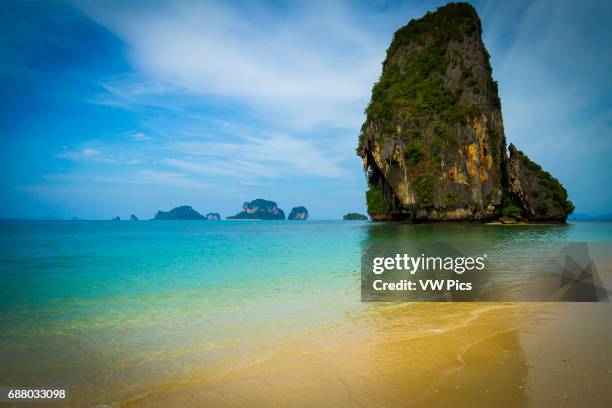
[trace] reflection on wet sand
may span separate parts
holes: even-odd
[[[526,387],[528,366],[520,346],[518,329],[528,323],[530,314],[542,305],[466,304],[443,304],[428,303],[388,307],[374,307],[362,317],[353,321],[350,327],[342,327],[329,332],[311,334],[279,346],[273,358],[233,372],[220,378],[202,378],[187,385],[169,386],[141,399],[130,402],[125,406],[271,406],[434,406],[471,406],[478,405],[527,406]]]

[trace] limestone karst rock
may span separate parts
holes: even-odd
[[[155,216],[153,220],[203,220],[206,218],[190,206],[184,205],[182,206],[176,207],[169,211],[158,211]]]
[[[357,150],[367,172],[369,189],[366,195],[368,211],[373,220],[453,221],[492,220],[504,215],[531,220],[564,221],[574,208],[561,184],[547,173],[545,179],[527,174],[514,156],[508,158],[498,89],[493,77],[488,53],[481,39],[482,31],[480,20],[474,8],[466,3],[450,3],[398,29],[388,50],[379,82],[373,87],[371,100],[366,110],[366,120],[362,127]],[[537,184],[538,195],[525,195],[524,189]],[[531,173],[543,175],[542,169]]]
[[[243,205],[243,211],[234,216],[227,217],[227,219],[251,219],[274,220],[285,220],[285,215],[282,209],[278,208],[276,202],[263,199],[256,199],[249,202],[245,202]]]

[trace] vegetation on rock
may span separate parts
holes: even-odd
[[[567,190],[563,187],[561,183],[548,172],[544,171],[540,166],[529,159],[528,156],[521,151],[517,151],[521,159],[524,166],[531,171],[533,175],[539,179],[542,184],[546,187],[547,198],[552,198],[553,201],[567,213],[570,214],[574,212],[574,205],[568,198]],[[546,203],[539,203],[539,212],[542,213],[546,212]],[[537,190],[532,190],[532,195],[538,195]]]
[[[279,208],[275,202],[263,199],[257,199],[250,202],[245,202],[243,205],[243,211],[234,216],[229,216],[228,219],[250,219],[273,220],[285,220],[285,215],[283,210]]]
[[[568,198],[567,192],[560,182],[549,173],[545,171],[537,164],[532,161],[522,152],[518,150],[511,143],[507,174],[508,184],[506,192],[507,199],[512,205],[520,207],[521,212],[520,216],[531,220],[542,221],[556,221],[563,220],[574,211],[574,206]],[[504,206],[503,213],[513,217]]]
[[[381,215],[385,213],[385,207],[380,185],[376,184],[371,186],[366,193],[366,197],[368,212],[371,216],[376,216]]]
[[[309,216],[308,210],[303,206],[293,207],[288,217],[288,220],[307,220]]]
[[[176,207],[169,211],[158,211],[155,216],[153,220],[203,220],[206,218],[191,207],[191,206],[184,205],[182,206]]]

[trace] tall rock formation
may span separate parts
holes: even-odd
[[[493,79],[488,53],[481,39],[482,30],[480,20],[474,8],[466,3],[450,3],[398,29],[388,50],[379,82],[373,88],[371,101],[366,110],[366,120],[362,127],[357,152],[367,170],[369,189],[366,195],[369,215],[375,220],[443,221],[448,220],[489,220],[498,218],[513,208],[512,216],[528,219],[564,221],[572,207],[562,186],[546,172],[554,183],[539,183],[540,194],[526,198],[519,193],[535,181],[524,172],[512,173],[516,160],[508,160],[500,102],[497,85]],[[543,208],[541,198],[556,195],[550,188],[555,182],[558,187],[556,205]],[[509,179],[509,172],[514,178],[514,185]]]

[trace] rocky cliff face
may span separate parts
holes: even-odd
[[[567,192],[558,181],[547,172],[543,171],[541,167],[532,161],[522,152],[517,150],[514,145],[510,144],[509,149],[510,153],[508,163],[508,195],[511,202],[516,203],[521,210],[522,216],[528,219],[541,221],[556,220],[565,220],[568,214],[572,213],[574,209],[573,205],[567,198]]]
[[[530,219],[536,219],[524,200],[513,201],[520,195],[509,190],[507,150],[497,84],[493,79],[488,53],[481,39],[481,23],[473,7],[466,3],[450,3],[418,20],[414,20],[397,31],[387,53],[380,80],[373,88],[371,101],[366,110],[367,117],[361,131],[357,153],[361,156],[368,175],[369,190],[366,195],[369,215],[376,220],[397,220],[408,219],[416,221],[468,220],[489,220],[499,218],[506,207],[517,207],[521,215]],[[570,204],[548,208],[539,219],[565,220]],[[540,195],[529,198],[536,201],[550,193],[542,191]],[[539,202],[532,202],[528,204],[543,209]],[[531,184],[533,180],[528,182],[525,175],[521,182]],[[545,183],[538,185],[544,189],[549,188]]]

